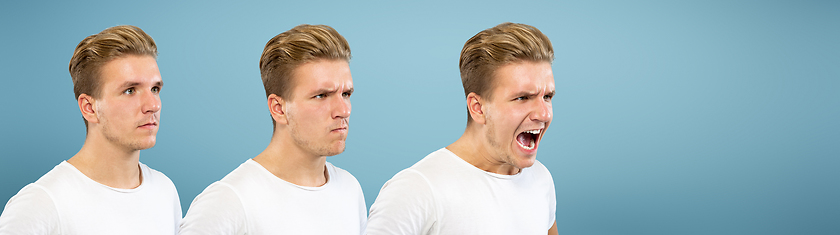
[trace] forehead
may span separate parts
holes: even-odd
[[[160,82],[161,78],[156,59],[151,56],[146,56],[128,55],[117,58],[105,63],[100,69],[100,77],[99,81],[102,86],[118,86],[124,83],[151,84]]]
[[[293,94],[296,95],[300,92],[304,92],[323,89],[337,88],[343,86],[348,88],[352,88],[352,77],[350,71],[348,62],[343,60],[315,60],[298,66],[293,72],[294,86],[294,90]]]
[[[510,95],[511,93],[528,92],[538,92],[544,90],[548,92],[554,91],[555,87],[553,74],[550,63],[546,62],[539,62],[523,61],[502,65],[494,72],[493,91],[493,95]]]

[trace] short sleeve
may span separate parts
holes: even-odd
[[[550,208],[549,221],[549,229],[556,221],[556,207],[557,209],[556,202],[556,195],[555,186],[552,178],[550,186],[551,185],[549,193],[549,202]]]
[[[366,233],[367,221],[368,218],[367,213],[367,209],[365,200],[364,195],[362,191],[360,185],[359,188],[359,198],[360,225],[361,231],[360,229],[360,234],[363,234],[362,235]]]
[[[43,187],[33,184],[29,184],[20,191],[8,201],[0,218],[0,235],[13,234],[59,234],[59,217],[54,203],[50,195]]]
[[[177,190],[173,190],[174,192],[173,214],[175,215],[174,220],[175,224],[174,231],[177,234],[180,228],[180,224],[182,220],[183,215],[182,214],[182,210],[180,202],[180,198],[178,194]]]
[[[540,171],[539,178],[542,183],[547,190],[546,195],[546,200],[548,203],[550,215],[549,213],[548,217],[548,228],[550,229],[556,221],[556,208],[557,210],[556,201],[556,194],[555,185],[551,173],[542,163],[538,162],[534,167],[539,173]]]
[[[437,205],[435,202],[433,190],[428,181],[421,173],[411,169],[406,169],[397,174],[383,186],[377,198],[371,207],[370,216],[368,220],[367,233],[371,235],[388,234],[418,235],[425,234],[430,234],[435,228],[435,224],[437,216]]]
[[[190,206],[186,216],[181,220],[179,234],[183,235],[198,234],[245,234],[246,230],[246,221],[244,209],[240,200],[233,188],[226,184],[221,182],[216,182],[207,187],[203,192],[196,197]]]

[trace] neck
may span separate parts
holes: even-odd
[[[275,135],[272,139],[267,148],[253,159],[274,175],[279,178],[296,185],[311,187],[316,187],[324,185],[328,181],[326,169],[326,156],[317,156],[304,151],[291,142],[290,138],[279,138]]]
[[[90,179],[107,186],[115,188],[130,189],[138,187],[142,182],[142,177],[139,166],[139,150],[127,150],[104,139],[99,139],[92,135],[88,135],[82,149],[75,155],[67,161]]]
[[[478,168],[485,171],[505,175],[512,175],[517,174],[522,170],[501,160],[502,158],[501,154],[494,151],[494,147],[489,144],[486,139],[486,134],[483,129],[475,126],[468,126],[463,135],[457,140],[446,148],[465,161]],[[479,125],[474,123],[471,125]]]

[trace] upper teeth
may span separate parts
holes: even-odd
[[[525,133],[534,134],[535,134],[535,135],[540,133],[540,131],[538,128],[537,130],[533,130],[525,131]]]

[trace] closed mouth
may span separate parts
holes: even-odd
[[[138,127],[155,127],[159,125],[155,122],[150,122],[145,124],[144,124]]]

